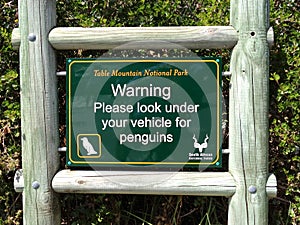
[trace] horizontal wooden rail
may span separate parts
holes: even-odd
[[[98,194],[102,193],[117,194],[149,194],[172,195],[186,195],[209,196],[224,196],[228,197],[232,196],[235,192],[236,185],[234,180],[230,173],[226,172],[173,172],[143,171],[98,171],[62,170],[56,174],[52,182],[52,186],[55,191],[61,193],[91,193]],[[277,193],[276,183],[276,179],[274,175],[270,175],[266,188],[269,198],[275,197]]]
[[[167,48],[169,42],[192,49],[209,48],[232,48],[237,42],[237,38],[236,31],[231,27],[223,27],[219,26],[211,27],[189,26],[191,27],[137,27],[87,28],[57,28],[52,31],[49,36],[49,40],[55,49],[72,49],[76,48],[89,49],[111,49],[125,45],[124,48],[134,48],[138,47],[155,48]]]
[[[97,50],[98,49],[129,48],[168,48],[168,42],[192,49],[211,49],[230,48],[234,47],[238,40],[238,36],[237,32],[232,26],[180,26],[178,27],[104,27],[92,28],[70,27],[62,27],[54,28],[49,34],[49,41],[54,48],[58,50],[83,49]],[[12,43],[14,48],[17,49],[20,45],[20,33],[18,28],[15,28],[12,33]],[[273,31],[271,27],[268,33],[268,39],[269,45],[272,45],[274,40]]]
[[[167,48],[166,42],[174,43],[187,48],[197,49],[206,48],[231,48],[236,44],[238,39],[236,31],[230,26],[184,26],[182,27],[106,27],[92,28],[70,27],[64,27],[54,28],[49,35],[49,40],[53,47],[58,50],[79,49],[111,49],[125,45],[124,48],[146,48]],[[18,47],[20,43],[20,35],[18,29],[14,29],[12,37],[13,46]]]
[[[139,171],[79,171],[63,170],[56,174],[52,182],[52,186],[55,191],[61,193],[100,193],[123,194],[145,194],[178,195],[192,195],[215,196],[232,196],[235,192],[235,181],[229,173],[217,172],[210,173],[206,172],[153,172],[147,171],[143,172]]]
[[[147,171],[143,172],[131,171],[97,171],[91,170],[87,171],[75,170],[62,170],[56,174],[52,182],[52,186],[55,191],[61,193],[82,193],[99,194],[103,193],[118,194],[155,194],[178,195],[216,196],[223,196],[228,197],[232,196],[235,192],[236,185],[234,180],[230,173],[226,172],[153,172]],[[277,194],[277,183],[275,175],[271,174],[268,179],[266,190],[269,198],[274,198]],[[22,192],[24,187],[23,174],[22,170],[18,170],[15,175],[14,182],[14,187],[17,192]]]

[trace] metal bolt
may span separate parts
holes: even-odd
[[[255,186],[251,185],[250,187],[249,185],[248,191],[252,194],[256,193],[257,192],[257,188]]]
[[[28,36],[28,40],[32,42],[34,42],[36,39],[36,35],[34,33],[30,33]]]
[[[34,189],[38,189],[40,186],[39,182],[35,181],[32,183],[32,188]]]

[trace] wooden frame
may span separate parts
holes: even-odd
[[[248,225],[253,224],[268,225],[268,198],[276,197],[276,177],[268,173],[268,87],[269,47],[273,42],[273,33],[269,25],[269,0],[253,1],[231,0],[231,26],[201,27],[114,28],[55,28],[56,7],[55,0],[33,0],[31,1],[19,1],[19,16],[20,28],[13,31],[12,42],[15,47],[20,49],[21,104],[23,175],[18,171],[15,186],[17,190],[23,190],[24,224],[60,224],[60,207],[57,193],[102,193],[188,195],[223,196],[230,197],[228,224]],[[159,41],[157,40],[170,42],[190,48],[233,48],[230,68],[231,78],[229,124],[230,134],[229,147],[230,151],[228,172],[188,172],[169,173],[161,172],[137,172],[95,171],[76,171],[64,170],[57,173],[59,169],[58,140],[58,123],[56,79],[56,62],[54,49],[110,49],[131,42],[138,42]],[[154,184],[154,187],[135,185],[141,179],[147,180],[166,175],[170,178],[166,182]],[[133,48],[137,45],[129,45]]]

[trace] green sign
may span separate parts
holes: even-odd
[[[67,59],[67,165],[72,166],[147,167],[151,166],[160,167],[205,167],[210,166],[221,167],[221,159],[221,62],[220,58],[164,59],[157,58],[153,59]]]

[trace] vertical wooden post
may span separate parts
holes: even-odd
[[[269,0],[231,0],[231,24],[238,32],[239,36],[239,40],[232,53],[231,62],[231,71],[232,75],[231,79],[230,98],[229,129],[230,135],[229,148],[231,152],[229,160],[229,171],[234,177],[236,181],[236,192],[230,200],[229,207],[229,217],[228,224],[233,225],[237,224],[242,225],[268,225],[268,200],[266,192],[266,185],[268,174],[268,92],[268,81],[269,53],[267,40]]]
[[[20,57],[21,97],[22,149],[22,160],[24,176],[24,185],[23,200],[24,218],[23,220],[25,225],[53,225],[60,224],[60,208],[57,194],[55,194],[51,188],[51,181],[55,173],[59,167],[59,158],[57,150],[59,138],[58,131],[58,116],[56,78],[56,65],[55,54],[48,41],[48,33],[56,25],[56,5],[55,0],[21,0],[19,3],[19,23],[21,36]]]

